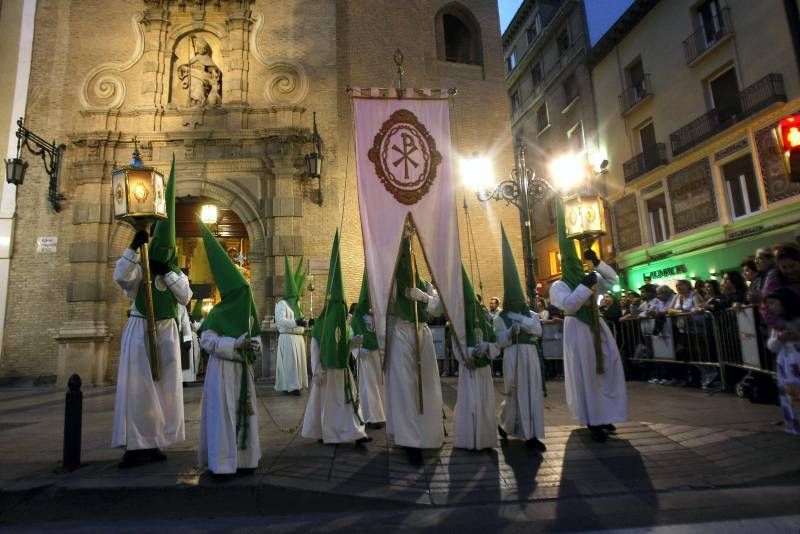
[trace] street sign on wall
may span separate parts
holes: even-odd
[[[37,237],[36,244],[36,253],[56,253],[57,247],[58,237],[54,236],[41,236]]]

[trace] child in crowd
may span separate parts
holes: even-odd
[[[782,318],[785,322],[785,327],[781,329],[771,328],[767,344],[769,349],[777,354],[777,375],[780,401],[783,411],[786,431],[793,434],[800,435],[800,304],[794,292],[787,288],[780,288],[766,296],[765,305],[774,316]]]

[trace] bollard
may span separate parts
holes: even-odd
[[[82,401],[83,395],[81,389],[82,381],[78,374],[73,374],[68,381],[68,391],[66,395],[65,410],[62,468],[67,471],[71,471],[80,467],[82,420]]]

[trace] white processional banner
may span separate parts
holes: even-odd
[[[451,149],[448,91],[406,89],[403,98],[397,98],[395,90],[352,88],[354,110],[356,163],[360,211],[368,281],[380,350],[385,351],[386,316],[396,263],[407,217],[412,219],[430,271],[456,336],[454,350],[466,347],[460,250]]]

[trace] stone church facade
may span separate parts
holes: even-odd
[[[60,170],[61,211],[55,213],[47,200],[47,175],[39,159],[23,150],[21,156],[30,162],[26,182],[15,191],[6,187],[4,195],[15,195],[8,258],[7,302],[0,359],[0,380],[56,376],[59,382],[78,370],[86,383],[103,384],[115,380],[120,335],[130,303],[113,282],[114,265],[133,233],[111,217],[111,169],[129,162],[136,139],[145,163],[168,173],[171,156],[176,158],[177,196],[205,197],[235,212],[248,229],[251,283],[261,315],[269,315],[283,288],[283,254],[310,259],[312,267],[326,265],[333,233],[341,222],[343,265],[348,298],[356,299],[364,266],[352,141],[352,114],[346,86],[391,86],[397,75],[392,53],[399,47],[403,53],[407,87],[458,88],[450,109],[454,144],[458,155],[491,154],[497,176],[513,165],[496,1],[377,0],[37,0],[35,4],[30,70],[24,106],[26,128],[66,146]],[[461,252],[468,272],[480,269],[486,295],[502,295],[499,229],[501,221],[518,247],[520,221],[515,207],[481,205],[467,189],[457,192],[460,211]],[[304,155],[311,151],[312,112],[316,112],[324,159],[321,180],[307,178]],[[57,237],[55,252],[37,251],[37,238]],[[467,240],[467,217],[477,235],[474,241]],[[13,107],[5,101],[3,121]],[[320,271],[317,286],[324,288],[324,273]],[[13,140],[13,127],[1,141]]]

